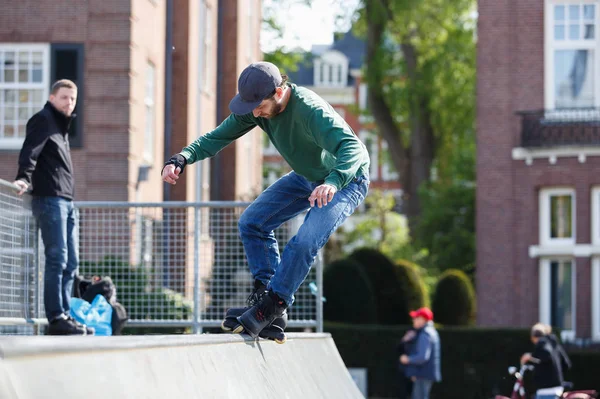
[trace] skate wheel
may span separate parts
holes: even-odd
[[[231,332],[231,328],[229,328],[229,327],[225,325],[225,319],[221,324],[221,330],[225,332]]]
[[[235,334],[240,334],[244,332],[244,328],[241,324],[239,325],[231,331]]]
[[[221,326],[222,331],[227,332],[232,332],[236,333],[235,331],[240,325],[236,318],[224,318],[226,319],[222,321]]]
[[[278,344],[284,344],[287,340],[287,336],[285,334],[281,337],[275,338],[274,341]]]

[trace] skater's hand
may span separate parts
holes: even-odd
[[[181,173],[181,169],[178,167],[176,168],[174,164],[169,164],[164,167],[162,173],[162,179],[166,182],[175,185],[180,173]]]
[[[323,184],[316,187],[309,198],[310,206],[314,207],[316,201],[317,206],[320,208],[327,205],[328,202],[331,202],[337,190],[334,186],[327,184]]]
[[[409,363],[409,357],[406,355],[401,355],[400,358],[400,362],[405,365]]]
[[[531,353],[526,353],[522,355],[521,359],[521,363],[522,365],[526,363],[531,360],[532,356],[531,357]]]
[[[29,186],[27,183],[21,180],[17,180],[12,183],[17,186],[18,186],[19,190],[17,194],[20,195],[21,195],[26,192]]]

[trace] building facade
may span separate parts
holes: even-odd
[[[261,17],[261,1],[253,0],[249,3],[235,0],[169,1],[146,0],[110,1],[91,0],[75,7],[68,1],[24,0],[3,5],[0,19],[0,178],[11,182],[16,175],[18,154],[24,139],[27,120],[45,104],[53,81],[63,78],[73,79],[79,88],[76,115],[70,135],[76,185],[76,200],[115,201],[209,200],[212,182],[217,181],[227,187],[236,187],[230,196],[216,195],[214,199],[246,197],[256,192],[261,183],[261,147],[259,134],[252,134],[231,147],[241,150],[227,150],[218,156],[223,165],[238,164],[237,169],[218,168],[211,172],[209,160],[189,169],[181,183],[172,188],[161,183],[160,172],[166,158],[214,127],[229,114],[225,99],[235,95],[237,75],[246,64],[262,58],[259,47],[259,32]]]
[[[529,326],[538,321],[560,328],[565,338],[600,340],[600,172],[600,37],[600,2],[596,0],[521,0],[509,2],[481,0],[479,4],[478,38],[477,133],[477,266],[478,324],[486,326]]]
[[[63,78],[73,79],[79,88],[76,116],[70,135],[76,184],[75,191],[77,200],[133,200],[137,198],[153,201],[162,201],[160,177],[156,171],[163,162],[163,139],[159,132],[164,123],[165,2],[91,1],[76,7],[67,1],[26,1],[4,4],[0,19],[0,66],[2,70],[0,84],[2,116],[0,120],[0,178],[12,181],[16,175],[18,154],[24,138],[26,121],[45,104],[53,81]],[[148,177],[147,184],[136,185],[139,166],[150,166],[153,172]]]

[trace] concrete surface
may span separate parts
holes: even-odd
[[[0,399],[101,398],[267,398],[305,398],[350,399],[363,397],[349,375],[330,334],[288,334],[288,340],[283,346],[267,340],[255,341],[243,336],[222,334],[214,335],[83,337],[0,337]]]

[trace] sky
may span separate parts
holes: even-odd
[[[269,52],[282,44],[288,49],[293,49],[299,47],[309,51],[313,44],[331,44],[333,40],[333,34],[336,29],[336,17],[340,12],[339,0],[312,0],[312,6],[308,7],[303,1],[288,0],[284,2],[287,6],[281,6],[281,0],[263,0],[264,5],[269,7],[273,4],[278,4],[278,18],[284,27],[284,33],[283,40],[276,40],[273,34],[265,30],[261,31],[261,47],[264,52]],[[344,0],[344,10],[354,10],[361,0]],[[342,30],[347,30],[350,26],[349,18],[345,18],[345,22],[341,26]]]

